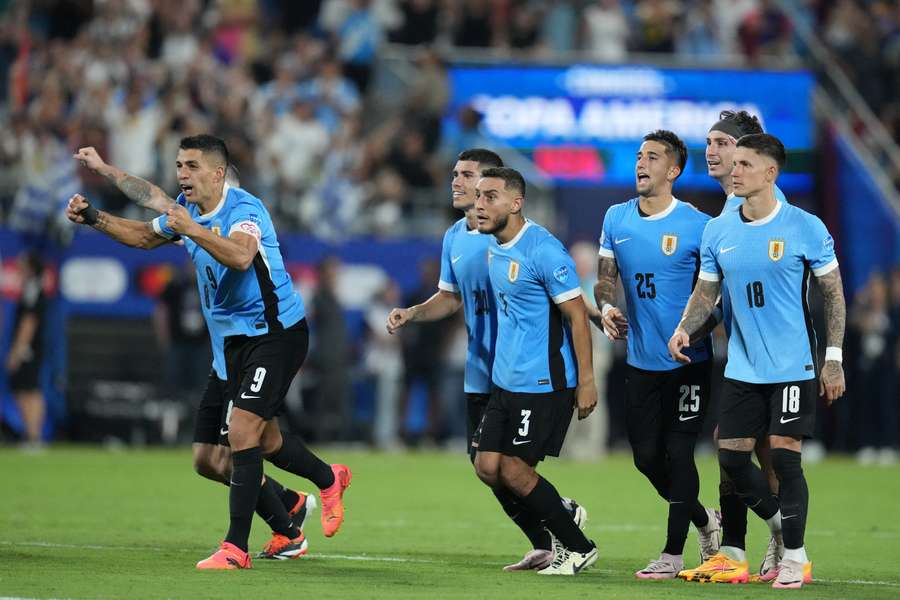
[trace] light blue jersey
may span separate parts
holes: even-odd
[[[560,242],[542,226],[527,220],[521,231],[509,242],[502,244],[492,237],[488,257],[489,271],[497,309],[498,329],[492,375],[493,383],[508,392],[541,393],[577,387],[577,370],[570,329],[557,305],[582,295],[580,284],[573,260]]]
[[[600,256],[615,259],[619,269],[627,302],[629,329],[627,340],[627,364],[640,369],[655,371],[667,371],[683,366],[669,356],[667,343],[679,321],[693,289],[700,260],[700,244],[704,227],[711,218],[690,205],[673,198],[671,204],[663,211],[651,216],[642,215],[636,198],[613,206],[607,211],[600,240]],[[711,340],[707,338],[684,351],[695,363],[711,358]]]
[[[468,347],[464,388],[465,393],[486,394],[490,392],[494,348],[497,332],[497,319],[488,269],[488,248],[493,237],[467,228],[466,218],[462,218],[447,230],[443,239],[439,289],[461,295],[468,336]]]
[[[285,270],[273,224],[266,208],[260,200],[243,190],[225,184],[219,205],[212,211],[201,216],[197,203],[187,203],[182,193],[176,201],[187,208],[194,221],[220,235],[228,236],[235,232],[247,233],[258,240],[258,251],[249,269],[245,271],[226,267],[217,261],[204,249],[190,238],[184,238],[185,246],[196,267],[201,301],[210,331],[215,356],[218,339],[234,335],[256,336],[290,327],[305,317],[303,300],[294,289],[290,276]],[[161,215],[152,222],[155,233],[171,239],[178,236],[167,224],[167,215]]]
[[[709,222],[703,234],[700,279],[722,282],[732,299],[732,324],[725,377],[750,383],[778,383],[815,378],[816,339],[809,313],[807,298],[810,272],[819,277],[838,267],[833,240],[820,219],[798,208],[779,201],[771,215],[748,223],[740,210],[727,212]]]
[[[721,295],[722,317],[724,328],[725,326],[726,335],[730,337],[731,333],[732,312],[731,305],[731,300],[726,288],[723,286]],[[745,199],[732,193],[727,196],[721,214],[739,209]],[[776,185],[774,188],[776,199],[781,201],[787,203],[787,199],[781,189]]]

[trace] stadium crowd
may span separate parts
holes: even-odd
[[[497,57],[517,52],[536,59],[576,57],[612,63],[628,60],[633,53],[671,55],[697,62],[728,57],[750,65],[803,57],[788,11],[814,27],[897,140],[900,135],[900,5],[888,0],[787,0],[788,13],[774,0],[305,0],[218,0],[0,1],[0,124],[7,133],[0,142],[0,222],[20,232],[63,240],[70,234],[60,209],[72,193],[80,191],[111,212],[131,214],[138,210],[104,179],[76,166],[70,155],[75,148],[92,145],[111,163],[175,192],[176,184],[170,162],[181,136],[210,130],[227,140],[242,185],[266,200],[282,231],[310,231],[329,240],[355,234],[396,235],[406,233],[412,205],[426,203],[436,211],[447,211],[446,168],[471,138],[443,138],[440,125],[450,94],[444,60],[451,48],[491,50]],[[898,380],[900,313],[900,271],[873,278],[853,302],[850,341],[858,350],[844,355],[857,361],[848,369],[850,397],[838,405],[828,444],[847,451],[898,448]],[[385,115],[371,94],[378,54],[388,43],[419,47],[414,81],[397,110]],[[354,355],[388,389],[399,389],[403,362],[423,357],[423,349],[409,341],[405,352],[378,330],[379,317],[367,314],[371,334]],[[449,341],[429,367],[460,369],[460,345]],[[382,413],[375,434],[385,445],[396,444],[402,424]],[[379,306],[396,304],[398,291],[390,286],[379,294]],[[464,128],[476,132],[479,115],[471,110],[461,116]],[[431,395],[438,395],[441,383],[425,373]],[[380,391],[380,402],[396,402],[396,393]],[[860,430],[858,410],[874,421]]]

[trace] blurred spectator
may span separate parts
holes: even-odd
[[[455,46],[464,47],[489,47],[493,41],[493,30],[491,25],[490,4],[482,0],[461,0],[450,5],[454,11],[451,16],[453,20],[453,42]]]
[[[778,6],[771,0],[759,0],[758,6],[744,17],[739,26],[738,33],[743,53],[752,63],[756,62],[761,54],[778,55],[786,55],[791,46],[790,39],[792,28],[790,21]]]
[[[355,114],[360,109],[360,99],[358,90],[352,82],[343,76],[340,63],[333,59],[327,59],[321,64],[317,76],[301,85],[299,91],[302,97],[316,103],[317,109],[317,117],[331,133],[339,127],[341,119]]]
[[[196,273],[192,260],[186,260],[175,273],[160,295],[153,314],[154,328],[160,352],[164,358],[165,369],[162,388],[167,397],[187,402],[199,397],[209,374],[211,358],[209,338],[200,303],[201,299],[198,293]],[[204,294],[214,294],[214,290],[204,289]]]
[[[577,42],[578,16],[576,9],[572,0],[552,0],[547,3],[541,23],[541,36],[544,47],[551,55],[572,52]]]
[[[644,0],[637,5],[636,17],[637,15],[635,49],[640,52],[673,53],[675,49],[675,26],[681,10],[681,4],[675,0]]]
[[[398,142],[389,153],[387,162],[400,176],[408,186],[415,188],[429,188],[436,184],[432,174],[423,160],[425,147],[425,141],[421,132],[416,129],[408,128],[401,133]]]
[[[381,26],[377,21],[370,6],[371,0],[352,0],[350,10],[337,29],[337,55],[342,60],[347,77],[355,83],[358,90],[363,94],[367,91],[377,51],[382,38]]]
[[[627,46],[629,35],[629,25],[618,0],[597,0],[584,10],[584,21],[586,44],[586,49],[594,59],[604,62],[620,62],[625,60],[627,53]]]
[[[40,381],[44,350],[44,334],[47,304],[43,286],[44,265],[41,256],[32,250],[19,255],[18,268],[21,279],[21,294],[16,308],[12,329],[11,345],[5,362],[10,390],[15,398],[24,426],[24,449],[35,450],[43,446],[42,433],[46,409]]]
[[[404,370],[402,349],[400,336],[388,334],[385,325],[387,316],[392,308],[400,305],[401,298],[399,288],[393,280],[388,280],[384,287],[376,294],[365,315],[367,330],[367,341],[364,357],[364,364],[366,371],[375,381],[375,414],[372,435],[373,444],[380,450],[392,450],[401,446],[399,420],[400,399]]]
[[[400,9],[402,14],[401,23],[391,34],[391,41],[402,44],[411,45],[426,45],[434,43],[437,37],[440,12],[438,4],[440,0],[401,0]]]
[[[310,319],[314,335],[306,371],[314,377],[314,392],[309,396],[304,395],[304,401],[309,407],[310,421],[315,423],[315,434],[320,439],[345,441],[350,431],[351,415],[349,380],[351,355],[350,346],[344,309],[337,296],[337,286],[341,263],[336,257],[325,257],[317,267],[318,283],[310,305]]]
[[[677,52],[681,55],[700,60],[713,60],[724,51],[720,38],[720,25],[716,18],[714,0],[699,0],[692,4],[682,22],[682,32],[677,41]]]

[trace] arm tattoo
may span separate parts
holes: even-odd
[[[841,348],[843,343],[846,318],[846,309],[839,267],[816,279],[823,296],[827,330],[826,339],[827,346]]]
[[[711,281],[699,279],[684,311],[680,326],[693,338],[695,333],[700,330],[714,310],[718,298],[721,285],[720,281]]]
[[[145,207],[152,195],[152,184],[140,178],[128,174],[124,174],[114,182],[117,186],[125,195],[138,204]]]
[[[97,230],[103,232],[108,232],[110,223],[109,216],[106,212],[100,211],[99,210],[96,223],[92,227]]]
[[[618,267],[615,259],[608,257],[600,257],[598,264],[598,280],[594,287],[594,294],[597,307],[601,309],[606,304],[614,305],[617,299],[616,282],[618,275]]]

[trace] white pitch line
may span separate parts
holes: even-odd
[[[35,541],[27,542],[15,542],[7,540],[0,540],[0,546],[19,546],[87,550],[117,550],[193,553],[197,553],[197,549],[123,546],[113,546],[90,544],[67,544]],[[304,557],[303,560],[326,559],[379,562],[446,565],[451,564],[446,561],[400,557],[366,555],[318,554]],[[817,578],[813,581],[829,584],[843,584],[900,588],[900,582],[861,580],[856,579],[850,580],[826,579]],[[630,575],[631,571],[624,571],[600,568],[591,568],[595,572],[616,575]],[[31,600],[9,597],[0,597],[0,600]],[[505,564],[501,563],[488,562],[483,564],[494,566]]]

